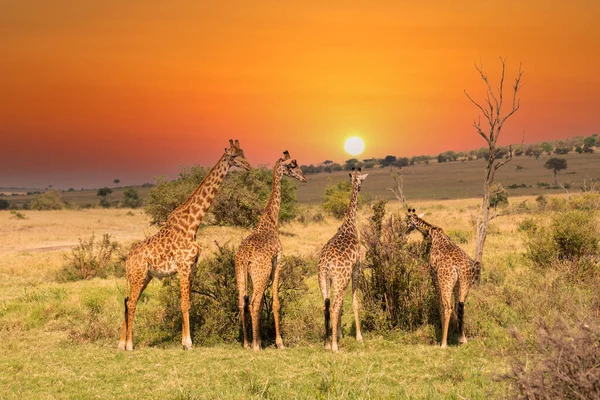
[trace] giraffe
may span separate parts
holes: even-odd
[[[438,293],[440,301],[440,311],[442,326],[442,348],[446,348],[449,323],[453,308],[451,301],[453,291],[457,290],[458,300],[457,314],[459,333],[459,344],[467,343],[467,339],[464,333],[464,304],[470,288],[473,283],[477,281],[481,268],[480,262],[472,260],[468,255],[445,234],[441,228],[431,225],[422,219],[424,214],[417,215],[414,209],[409,209],[405,222],[408,227],[407,234],[416,229],[431,240],[429,260],[434,285]]]
[[[247,325],[247,313],[251,315],[253,345],[253,351],[260,351],[261,347],[260,336],[260,321],[262,306],[263,294],[271,276],[273,276],[272,291],[273,299],[272,308],[275,322],[276,336],[276,345],[279,350],[284,348],[280,332],[279,315],[280,304],[278,294],[279,283],[281,270],[282,247],[278,234],[278,224],[281,196],[281,180],[284,174],[304,182],[307,181],[295,159],[291,159],[289,152],[285,150],[284,157],[276,161],[273,171],[272,191],[267,204],[254,231],[242,241],[236,255],[235,263],[240,315],[243,329],[244,347],[249,348]],[[248,274],[253,285],[252,298],[249,302],[248,295]]]
[[[213,201],[218,190],[230,167],[235,166],[251,171],[251,167],[237,141],[229,140],[230,147],[225,149],[224,154],[186,201],[178,207],[169,215],[164,227],[154,235],[132,248],[126,262],[126,272],[128,287],[128,295],[125,299],[125,313],[118,348],[122,350],[133,350],[132,330],[135,311],[140,296],[152,278],[160,279],[178,273],[181,291],[181,308],[183,317],[182,332],[182,345],[184,349],[192,349],[192,343],[189,326],[190,286],[201,249],[196,240],[198,227]]]
[[[362,342],[358,309],[357,289],[360,270],[360,246],[356,223],[356,213],[359,193],[362,183],[369,174],[361,174],[361,168],[350,173],[352,188],[350,202],[347,208],[343,222],[337,232],[325,245],[320,254],[318,265],[318,280],[324,303],[325,331],[325,348],[334,352],[338,352],[338,342],[341,338],[341,313],[344,294],[351,279],[352,281],[352,301],[356,330],[356,340]],[[335,296],[332,309],[330,311],[330,289],[332,282],[335,289]]]

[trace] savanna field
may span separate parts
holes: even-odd
[[[307,175],[309,183],[298,186],[299,207],[294,219],[279,226],[285,256],[292,257],[303,285],[288,290],[281,314],[285,350],[276,350],[269,328],[263,328],[263,351],[256,353],[242,348],[238,332],[219,325],[240,326],[233,313],[220,320],[210,318],[210,309],[192,315],[194,349],[182,351],[180,313],[176,290],[177,280],[152,281],[142,296],[135,318],[133,352],[116,351],[126,289],[121,262],[131,244],[158,231],[142,208],[76,208],[51,211],[0,211],[0,398],[12,399],[83,398],[164,398],[175,399],[222,398],[438,398],[467,399],[508,398],[517,396],[519,385],[535,387],[544,376],[558,381],[555,351],[572,354],[568,364],[586,371],[578,382],[600,376],[598,364],[589,366],[589,356],[599,360],[600,274],[598,251],[600,195],[597,188],[579,188],[584,179],[600,179],[600,157],[596,154],[568,154],[569,169],[559,173],[559,181],[571,183],[568,189],[546,189],[553,179],[551,171],[543,168],[544,158],[518,157],[498,172],[497,181],[520,187],[508,190],[509,205],[494,210],[484,254],[481,284],[471,289],[465,309],[467,344],[458,347],[455,320],[450,323],[449,347],[441,350],[439,319],[418,314],[413,322],[391,327],[361,309],[364,343],[355,342],[350,290],[346,293],[343,316],[343,338],[337,355],[323,350],[322,300],[317,286],[315,257],[341,223],[319,206],[327,183],[347,180],[347,172]],[[475,246],[474,222],[480,203],[483,165],[480,160],[442,164],[420,164],[404,169],[405,193],[411,206],[425,213],[425,220],[440,227],[472,257]],[[228,261],[231,253],[252,230],[248,228],[208,225],[201,227],[197,237],[203,248],[197,279],[214,279],[205,269]],[[114,244],[112,270],[91,279],[70,280],[66,266],[74,259],[72,249],[93,239],[98,243],[106,233]],[[387,197],[386,217],[404,218],[404,211],[386,188],[395,186],[387,168],[372,168],[362,190],[365,201],[358,214],[359,231],[369,227],[377,199]],[[237,295],[224,279],[192,293],[192,304],[213,304],[215,309],[227,300],[213,294]],[[76,192],[67,196],[83,196],[71,204],[98,201],[94,194]],[[428,277],[426,264],[420,262],[413,279]],[[542,378],[526,374],[536,368],[544,371]],[[410,243],[424,240],[418,233],[410,234]]]

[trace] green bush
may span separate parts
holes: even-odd
[[[250,227],[257,223],[271,194],[272,188],[273,171],[265,168],[256,168],[249,172],[232,172],[218,194],[211,209],[211,213],[216,224]],[[292,179],[284,177],[281,182],[281,198],[279,218],[279,222],[287,222],[295,219],[298,206],[296,195],[296,184]]]
[[[362,231],[362,240],[367,252],[362,267],[362,273],[359,284],[363,299],[363,329],[384,333],[392,329],[400,329],[414,331],[430,324],[439,322],[439,311],[437,305],[437,296],[432,284],[427,260],[428,242],[424,241],[417,243],[409,241],[406,229],[399,214],[385,218],[385,201],[378,201],[373,207],[374,212],[368,224]]]
[[[58,210],[63,209],[65,204],[62,200],[59,192],[53,190],[49,191],[36,195],[32,201],[29,207],[32,210]]]
[[[590,255],[595,255],[598,250],[598,244],[599,236],[598,227],[594,216],[596,215],[581,211],[568,211],[557,215],[553,220],[551,228],[553,239],[557,247],[558,255],[559,259],[572,259]]]
[[[552,267],[566,273],[570,279],[579,280],[584,271],[593,272],[598,269],[598,243],[600,239],[600,231],[596,222],[596,214],[578,210],[572,210],[555,214],[549,226],[539,225],[534,220],[524,220],[519,227],[524,236],[524,242],[526,249],[526,256],[538,266],[544,268]]]
[[[174,209],[185,201],[208,173],[208,169],[200,166],[194,166],[190,167],[183,167],[180,172],[179,176],[176,180],[168,181],[165,176],[156,177],[156,185],[149,192],[145,207],[145,211],[151,218],[152,224],[161,225],[166,221],[168,216]]]
[[[57,281],[70,281],[90,279],[97,277],[104,278],[110,275],[120,276],[124,276],[126,252],[122,251],[118,243],[112,239],[111,234],[104,234],[101,240],[96,240],[95,235],[92,235],[89,240],[79,239],[79,245],[73,248],[70,255],[65,256],[65,263],[62,268],[57,272]]]
[[[10,202],[8,200],[4,199],[0,199],[0,210],[8,210],[10,207]]]
[[[236,247],[217,244],[218,248],[213,254],[199,262],[192,287],[190,322],[194,343],[201,345],[212,345],[218,343],[232,343],[241,341],[241,322],[239,317],[238,298],[235,276],[235,261]],[[314,260],[305,260],[298,257],[284,257],[279,290],[282,335],[286,344],[293,344],[307,338],[318,335],[317,319],[311,314],[315,311],[300,304],[308,289],[303,280],[314,270]],[[166,290],[161,291],[161,302],[165,308],[165,314],[163,318],[168,323],[167,330],[174,339],[181,335],[180,289],[178,277],[165,279]],[[261,326],[262,343],[269,344],[273,343],[275,338],[271,291],[270,286],[265,292]]]
[[[271,193],[272,170],[264,168],[256,168],[249,172],[232,171],[224,181],[204,221],[220,225],[231,225],[249,227],[254,225],[258,220]],[[182,169],[178,179],[173,181],[168,181],[163,177],[157,178],[157,184],[150,192],[146,203],[145,212],[151,216],[152,224],[163,224],[171,212],[186,200],[201,182],[208,172],[206,168],[195,166]],[[296,215],[298,204],[296,197],[296,184],[290,179],[284,178],[281,183],[281,204],[279,220],[285,222],[292,220]]]
[[[500,183],[496,183],[491,187],[491,191],[490,206],[494,208],[501,206],[507,206],[509,202],[508,201],[508,192],[504,186]]]
[[[143,203],[143,201],[140,197],[138,191],[134,188],[128,188],[123,192],[124,198],[122,205],[123,207],[136,208],[140,207]]]
[[[323,209],[329,214],[338,219],[342,219],[344,216],[350,201],[350,196],[352,188],[352,183],[348,180],[344,180],[336,183],[330,183],[326,186],[324,196],[324,201],[322,205]],[[358,207],[360,208],[364,201],[363,197],[359,193],[358,202]]]

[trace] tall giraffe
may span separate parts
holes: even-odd
[[[442,327],[442,348],[447,347],[447,338],[449,323],[453,308],[451,303],[452,293],[458,288],[458,304],[457,311],[459,334],[459,345],[468,342],[464,332],[464,305],[471,285],[478,279],[481,269],[481,265],[478,261],[474,261],[439,228],[428,223],[422,219],[423,214],[417,216],[414,209],[409,209],[405,221],[408,227],[408,233],[415,229],[422,233],[424,237],[430,238],[431,243],[429,259],[429,265],[432,272],[433,282],[439,296]]]
[[[236,254],[236,279],[239,298],[239,307],[243,330],[244,347],[249,348],[247,328],[247,315],[249,311],[251,315],[253,342],[253,348],[256,352],[261,350],[260,331],[260,323],[263,295],[271,276],[273,276],[272,291],[273,299],[272,308],[275,322],[276,336],[276,345],[280,350],[284,347],[280,332],[279,313],[280,305],[278,293],[281,269],[282,247],[278,233],[278,224],[281,196],[281,181],[284,174],[304,182],[307,181],[295,159],[291,159],[289,152],[285,151],[283,157],[276,161],[273,171],[272,191],[268,202],[253,233],[243,240]],[[251,302],[248,297],[248,274],[253,286]]]
[[[369,174],[361,174],[361,168],[350,173],[352,188],[350,202],[347,208],[343,222],[335,235],[326,243],[321,252],[318,264],[318,280],[324,302],[325,332],[325,348],[330,349],[334,352],[338,352],[338,342],[341,338],[341,313],[344,294],[351,279],[352,281],[352,302],[355,320],[356,332],[356,340],[360,342],[362,338],[358,310],[358,300],[357,296],[358,280],[360,272],[360,246],[356,222],[356,215],[359,193],[362,183]],[[335,296],[332,309],[330,312],[330,290],[332,282],[335,289]]]
[[[245,158],[243,151],[239,146],[239,142],[230,140],[230,147],[225,149],[224,154],[187,200],[173,211],[168,217],[165,226],[154,235],[132,248],[126,262],[126,272],[129,294],[125,299],[125,314],[118,348],[122,350],[133,350],[132,329],[136,306],[140,296],[153,277],[159,279],[178,273],[181,291],[181,307],[183,316],[182,333],[182,346],[186,349],[191,349],[192,345],[189,325],[190,287],[201,248],[196,241],[197,230],[204,216],[212,203],[217,192],[230,167],[235,166],[251,171],[251,166]]]

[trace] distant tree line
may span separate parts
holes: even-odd
[[[399,168],[422,163],[436,162],[440,163],[461,161],[488,160],[490,156],[488,147],[459,152],[447,151],[440,153],[436,156],[426,155],[407,157],[388,155],[382,158],[359,159],[353,158],[346,160],[343,165],[330,160],[326,160],[319,164],[302,165],[301,169],[305,174],[328,173],[356,168],[368,169],[373,168],[397,167]],[[553,155],[551,154],[564,155],[572,152],[583,153],[594,153],[596,147],[600,147],[600,138],[597,133],[588,137],[578,136],[565,140],[540,142],[526,145],[506,146],[499,146],[495,148],[495,159],[509,158],[511,151],[514,156],[525,156],[539,158],[542,154]]]

